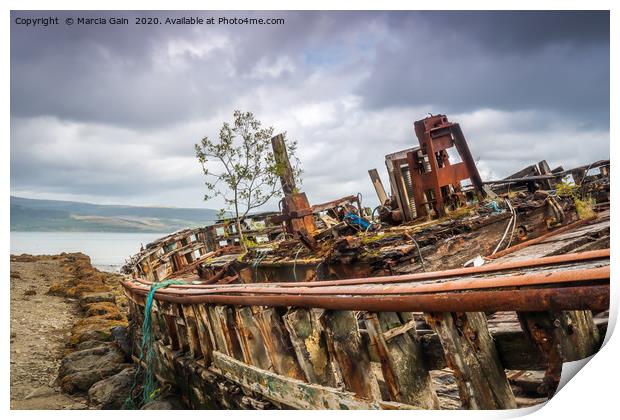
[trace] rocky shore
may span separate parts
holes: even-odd
[[[29,255],[11,256],[11,409],[117,409],[122,407],[135,382],[135,367],[131,363],[130,350],[127,337],[126,300],[120,288],[117,274],[101,272],[92,267],[88,256],[80,253],[64,254],[53,256],[33,256]]]

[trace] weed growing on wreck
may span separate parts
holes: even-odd
[[[243,237],[242,239],[243,247],[244,245],[245,249],[249,249],[255,247],[257,247],[259,244],[249,238]]]
[[[595,200],[591,197],[587,197],[582,200],[578,198],[574,198],[576,212],[580,219],[587,219],[592,217],[596,214],[594,212],[594,208]]]
[[[569,183],[565,178],[562,182],[557,183],[555,187],[556,189],[556,195],[560,197],[573,198],[573,199],[577,198],[577,194],[579,189],[579,186],[573,183]]]
[[[580,197],[579,190],[580,192],[580,186],[569,182],[565,179],[556,185],[556,194],[560,197],[570,198],[574,202],[576,213],[580,219],[587,219],[594,216],[594,207],[595,201],[591,196]]]

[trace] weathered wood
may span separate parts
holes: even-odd
[[[278,308],[259,308],[255,311],[254,315],[256,323],[273,364],[273,370],[278,374],[301,380],[305,379],[303,372],[298,362],[288,333],[281,317],[278,313]]]
[[[207,312],[209,323],[209,330],[213,338],[215,345],[215,349],[223,353],[228,355],[232,355],[232,349],[229,348],[226,337],[223,330],[223,326],[216,310],[216,306],[205,306]],[[223,307],[220,307],[220,310],[223,310]]]
[[[319,385],[309,384],[248,365],[218,352],[214,352],[214,359],[213,368],[217,369],[217,373],[238,384],[262,395],[266,398],[299,409],[367,409],[400,408],[413,409],[418,408],[413,406],[391,404],[387,402],[365,400],[358,398],[352,393]]]
[[[188,305],[183,305],[182,308],[183,318],[185,322],[187,334],[188,343],[189,347],[189,353],[192,358],[198,358],[203,357],[203,351],[200,342],[201,340],[198,331],[197,321],[192,306]]]
[[[415,331],[416,321],[412,319],[403,324],[398,322],[390,315],[391,325],[388,321],[389,330],[384,330],[383,335],[384,340],[388,341],[395,337],[399,335],[405,334],[407,332],[411,330]],[[391,313],[385,313],[387,314],[393,314]],[[394,324],[395,326],[389,326]]]
[[[237,327],[237,334],[244,357],[245,363],[258,367],[265,370],[271,370],[273,364],[262,337],[253,315],[253,307],[246,307],[240,307],[235,309],[235,314]]]
[[[190,347],[189,331],[184,318],[181,314],[182,314],[182,306],[174,304],[173,306],[178,308],[176,314],[173,319],[175,320],[178,334],[179,346],[182,351],[187,352],[191,350]]]
[[[583,359],[595,353],[600,346],[601,341],[599,331],[592,317],[591,311],[563,311],[559,312],[519,312],[518,316],[523,330],[544,357],[545,379],[539,393],[551,396],[555,393],[560,379],[563,362]],[[530,258],[537,258],[571,252],[583,245],[592,241],[590,237],[607,236],[609,231],[609,220],[604,220],[552,236],[537,244],[532,245],[509,254],[497,260],[497,262],[513,261]]]
[[[280,178],[283,193],[287,196],[296,192],[295,178],[293,170],[291,166],[283,134],[278,134],[271,139],[272,146],[274,157],[278,170],[278,174]]]
[[[324,330],[317,316],[317,310],[296,309],[292,309],[283,317],[284,323],[288,332],[299,364],[308,382],[333,387],[337,387],[342,384],[339,373],[335,368],[332,360],[328,351]]]
[[[493,340],[488,330],[485,314],[477,312],[471,313],[436,313],[428,314],[427,321],[437,333],[447,358],[448,365],[452,368],[459,388],[459,394],[463,408],[474,409],[499,409],[516,408],[515,399],[498,356]]]
[[[376,169],[370,169],[368,172],[378,197],[380,205],[384,205],[388,201],[388,197],[385,190],[378,172]]]
[[[169,315],[163,314],[163,315],[167,329],[167,335],[170,339],[170,345],[172,349],[176,350],[180,349],[180,344],[179,335],[176,322],[175,323],[175,318]]]
[[[205,341],[208,341],[209,353],[216,349],[216,341],[212,329],[208,311],[207,306],[203,304],[192,305],[196,316],[198,320],[199,333],[205,337]]]
[[[234,320],[233,308],[225,306],[218,306],[213,307],[213,323],[217,323],[218,327],[215,328],[220,335],[224,342],[224,347],[227,351],[228,355],[239,360],[244,360],[244,356],[237,335],[237,327]],[[219,348],[219,342],[218,344],[218,350]]]
[[[527,335],[521,329],[515,330],[497,331],[492,333],[493,340],[500,358],[500,362],[505,369],[518,370],[545,370],[547,366],[547,360],[541,351]],[[447,367],[446,358],[438,335],[434,333],[432,334],[426,334],[419,337],[420,343],[423,350],[423,356],[428,370],[439,370]],[[563,354],[563,362],[569,362],[582,359],[582,354],[577,355],[573,354]],[[607,323],[602,321],[597,327],[599,332],[599,337],[604,335]],[[590,356],[596,353],[601,344],[600,339],[599,342],[591,348],[590,352],[586,357]]]
[[[341,372],[346,389],[351,390],[361,397],[377,400],[381,399],[379,386],[370,364],[370,358],[367,350],[362,341],[355,315],[352,311],[325,311],[323,318],[323,324],[325,328],[329,348]]]
[[[587,357],[596,352],[600,345],[600,338],[598,329],[595,325],[590,311],[564,311],[560,312],[518,312],[519,319],[525,333],[539,349],[545,360],[545,377],[539,390],[539,394],[545,394],[550,397],[555,393],[561,377],[562,365],[565,360],[579,360]]]
[[[546,160],[543,160],[538,163],[538,168],[541,175],[551,175],[551,170]],[[541,183],[545,188],[546,189],[551,190],[555,185],[556,184],[555,179],[546,179],[541,181]]]
[[[391,400],[414,405],[427,409],[439,409],[439,401],[432,387],[430,375],[424,364],[420,345],[406,331],[415,331],[414,319],[403,325],[399,314],[392,312],[366,314],[365,322],[369,337],[380,358],[383,375]],[[392,336],[390,340],[385,337],[387,333],[405,325],[409,328]]]
[[[201,305],[192,305],[191,310],[194,316],[194,321],[196,325],[196,331],[198,335],[198,341],[204,361],[207,366],[211,363],[211,354],[214,348],[214,346],[208,327],[208,321],[205,316],[201,315]]]

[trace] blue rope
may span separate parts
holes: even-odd
[[[186,284],[181,280],[170,279],[161,282],[152,284],[147,297],[144,310],[144,319],[142,327],[142,339],[140,349],[140,362],[146,364],[146,369],[142,393],[142,405],[146,404],[154,399],[156,393],[155,384],[154,364],[155,360],[154,339],[152,329],[152,307],[155,293],[160,289],[166,288],[172,285]],[[131,394],[126,401],[124,407],[127,408],[134,408],[135,406]],[[132,391],[136,384],[139,369],[137,369]]]
[[[153,400],[155,389],[154,369],[155,353],[153,344],[154,338],[152,332],[152,306],[155,294],[157,290],[174,285],[184,284],[184,281],[171,279],[158,283],[153,283],[146,300],[144,316],[144,321],[142,331],[142,339],[140,361],[144,360],[146,364],[146,370],[143,388],[143,403],[145,404]]]

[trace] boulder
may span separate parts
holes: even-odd
[[[118,326],[126,326],[127,322],[124,320],[115,320],[100,316],[91,316],[77,321],[73,327],[71,333],[72,333],[69,344],[75,346],[80,343],[88,340],[111,341],[111,329]]]
[[[124,403],[130,394],[134,383],[136,369],[132,367],[125,369],[114,375],[95,383],[88,391],[88,397],[91,404],[101,409],[121,409]]]
[[[132,351],[132,345],[131,338],[129,335],[129,331],[127,327],[123,326],[119,326],[111,329],[111,333],[114,343],[118,345],[121,350],[127,355],[130,355]]]
[[[94,341],[109,342],[111,339],[111,334],[109,330],[101,329],[103,330],[95,330],[77,331],[72,333],[69,345],[70,344],[76,346],[88,341]]]
[[[76,345],[75,350],[78,351],[90,349],[99,347],[106,346],[110,343],[108,342],[97,340],[88,340],[86,341],[80,342],[80,343]]]
[[[127,368],[132,367],[132,364],[123,364],[108,366],[102,368],[84,371],[80,371],[68,375],[62,378],[60,382],[61,388],[67,393],[72,394],[86,392],[92,387],[92,385],[101,380],[111,376]]]
[[[86,392],[94,383],[116,374],[131,365],[125,363],[125,355],[114,345],[106,345],[77,351],[69,354],[62,359],[59,370],[60,386],[69,393]]]
[[[111,292],[95,292],[93,293],[82,293],[80,296],[80,301],[83,306],[94,303],[105,302],[115,303],[116,301],[115,295]]]
[[[102,346],[96,347],[73,352],[66,355],[61,361],[59,372],[60,377],[65,376],[68,374],[87,369],[100,357],[109,353],[113,350],[112,346],[105,344]]]
[[[173,396],[169,396],[152,401],[144,405],[140,410],[183,410],[187,409],[184,403],[177,397]]]
[[[87,317],[98,316],[103,316],[110,319],[123,319],[122,315],[119,311],[117,305],[111,302],[98,302],[96,303],[89,303],[84,305],[84,310]]]

